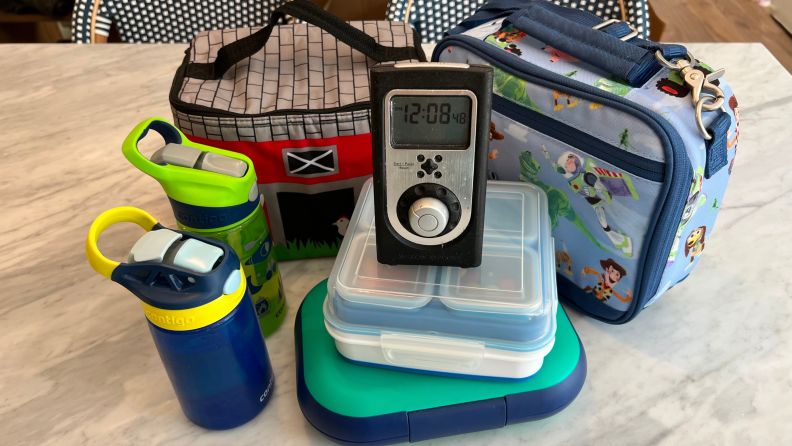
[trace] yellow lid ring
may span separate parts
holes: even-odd
[[[246,290],[247,281],[243,279],[237,290],[230,294],[225,294],[209,303],[194,308],[179,310],[170,310],[157,308],[141,301],[147,319],[156,326],[167,330],[178,331],[188,331],[202,328],[212,324],[222,319],[234,310],[243,298]]]

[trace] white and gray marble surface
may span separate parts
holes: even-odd
[[[171,119],[167,96],[173,74],[183,57],[184,45],[126,46],[1,45],[0,52],[0,215],[3,221],[0,248],[0,445],[293,445],[329,443],[303,419],[296,400],[293,328],[295,312],[306,293],[329,274],[333,259],[282,262],[289,309],[284,325],[266,340],[276,374],[275,395],[266,409],[252,422],[231,431],[209,432],[190,423],[181,411],[151,339],[139,302],[129,292],[92,271],[85,258],[84,242],[90,222],[104,210],[125,204],[146,209],[166,225],[175,225],[167,199],[158,184],[132,167],[121,154],[120,143],[137,122],[156,115]],[[739,99],[742,119],[739,153],[726,197],[706,252],[693,274],[632,322],[623,326],[610,326],[569,312],[588,354],[588,379],[578,398],[564,412],[545,420],[425,443],[431,445],[485,444],[600,445],[675,445],[679,444],[792,445],[792,183],[792,78],[761,44],[690,44],[693,54],[716,67],[723,67]],[[143,231],[128,224],[108,231],[99,245],[108,256],[120,260]]]

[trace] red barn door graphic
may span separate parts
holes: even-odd
[[[232,141],[218,141],[189,136],[192,141],[241,153],[251,158],[255,167],[259,184],[259,189],[275,244],[277,260],[332,255],[337,253],[346,226],[337,224],[342,217],[350,218],[362,186],[372,173],[371,144],[371,134],[364,134],[318,139],[291,140],[262,142]]]

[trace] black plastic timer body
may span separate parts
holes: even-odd
[[[379,263],[394,265],[425,265],[467,267],[481,266],[482,258],[487,159],[490,128],[493,69],[488,66],[445,63],[401,63],[371,69],[373,171],[377,256]]]

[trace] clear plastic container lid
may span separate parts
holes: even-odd
[[[546,196],[542,190],[530,183],[488,182],[487,193],[482,266],[475,268],[438,267],[432,266],[384,265],[377,261],[374,219],[373,188],[369,180],[364,186],[328,282],[328,302],[325,312],[326,322],[336,329],[345,333],[375,336],[391,333],[406,333],[470,340],[495,348],[522,352],[537,351],[549,345],[554,338],[557,296],[553,242]]]
[[[481,267],[467,268],[399,265],[391,266],[377,262],[373,189],[369,180],[364,186],[329,280],[328,289],[330,297],[335,294],[349,302],[406,309],[420,308],[437,298],[447,307],[460,311],[538,316],[553,310],[556,299],[553,241],[551,237],[547,201],[542,190],[528,183],[488,182],[485,215],[483,257]]]

